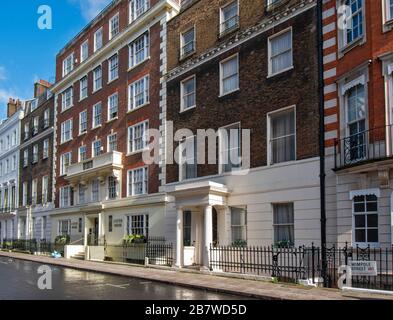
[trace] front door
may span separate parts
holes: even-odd
[[[98,245],[98,241],[99,229],[99,220],[98,218],[94,218],[94,245]]]

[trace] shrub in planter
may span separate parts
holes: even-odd
[[[143,235],[134,234],[132,235],[128,235],[123,238],[124,243],[129,244],[146,243],[147,241],[146,237]]]

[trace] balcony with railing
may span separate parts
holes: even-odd
[[[376,162],[393,159],[392,140],[392,125],[380,127],[362,131],[360,132],[341,139],[336,139],[334,148],[335,164],[335,171],[362,166],[368,166]]]
[[[75,164],[68,166],[67,169],[66,179],[72,184],[76,184],[82,181],[86,181],[94,178],[105,177],[112,174],[117,171],[123,169],[122,160],[122,153],[115,151],[111,151],[113,152],[104,153],[97,156]]]

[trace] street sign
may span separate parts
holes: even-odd
[[[351,266],[352,276],[376,276],[378,275],[377,268],[377,262],[375,261],[351,261],[350,260],[349,264],[350,268]]]

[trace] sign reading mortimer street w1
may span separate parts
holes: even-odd
[[[350,260],[349,265],[351,268],[352,272],[352,276],[377,276],[377,265],[376,261],[351,261]]]

